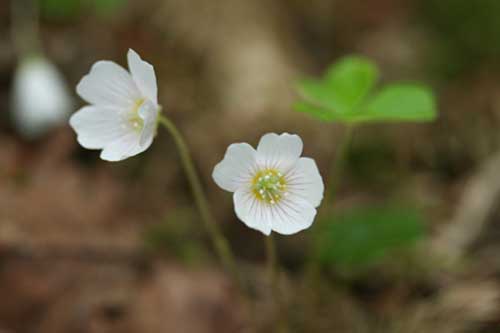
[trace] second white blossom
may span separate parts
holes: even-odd
[[[279,135],[270,132],[262,137],[256,150],[248,144],[240,143],[229,145],[223,160],[214,168],[213,175],[214,180],[221,188],[234,193],[233,198],[237,217],[249,227],[258,230],[267,235],[274,231],[281,234],[293,234],[311,226],[316,215],[316,209],[323,199],[324,185],[314,159],[301,157],[303,144],[299,136],[286,133]]]

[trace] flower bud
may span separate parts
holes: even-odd
[[[48,60],[42,56],[32,56],[22,58],[15,72],[13,83],[11,113],[13,122],[15,127],[22,136],[28,139],[36,139],[58,125],[65,123],[72,108],[72,101],[65,82],[61,74],[55,66]]]

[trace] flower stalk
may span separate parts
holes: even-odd
[[[269,276],[270,285],[273,291],[273,294],[276,295],[279,293],[279,285],[277,277],[278,266],[277,260],[275,244],[273,235],[272,234],[268,236],[264,236],[266,252],[267,268]]]
[[[280,271],[276,247],[273,235],[272,234],[268,236],[264,236],[265,242],[266,253],[267,267],[269,278],[270,285],[275,309],[276,325],[275,330],[279,333],[283,333],[288,332],[287,312],[286,307],[282,298],[280,286],[279,281],[279,271]]]
[[[239,276],[234,257],[230,249],[228,242],[221,232],[209,208],[208,202],[202,187],[200,179],[196,171],[187,145],[183,137],[175,125],[167,117],[160,115],[158,119],[159,123],[172,135],[180,156],[181,162],[189,182],[194,198],[197,207],[201,216],[202,221],[206,230],[210,237],[216,252],[225,267],[235,279],[240,286],[243,286],[240,275]]]
[[[16,52],[21,56],[39,53],[41,49],[39,33],[39,5],[37,0],[17,0],[15,1],[11,1],[11,20],[12,24],[11,33],[12,39]]]

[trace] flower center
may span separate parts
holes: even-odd
[[[255,196],[258,200],[263,201],[269,204],[274,204],[280,201],[283,197],[287,195],[286,188],[286,181],[284,176],[278,171],[274,169],[268,169],[257,172],[252,181],[252,190]]]
[[[144,120],[140,117],[139,112],[139,110],[145,101],[145,99],[139,99],[137,100],[136,100],[133,108],[132,109],[130,116],[128,120],[134,130],[141,131],[144,126]]]

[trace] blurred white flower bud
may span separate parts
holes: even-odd
[[[29,139],[34,139],[44,134],[51,129],[66,122],[73,105],[67,86],[62,76],[54,64],[42,56],[30,56],[21,60],[16,70],[14,77],[12,95],[12,118],[15,127],[22,136]]]

